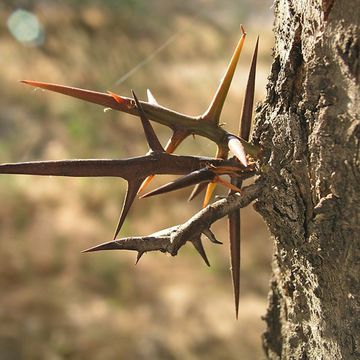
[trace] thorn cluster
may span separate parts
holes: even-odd
[[[95,246],[84,251],[89,252],[104,250],[124,249],[137,251],[136,264],[145,252],[158,250],[176,255],[178,249],[187,242],[191,242],[206,264],[210,265],[201,240],[202,233],[214,244],[222,244],[209,229],[212,223],[226,214],[215,214],[200,228],[186,227],[187,232],[182,230],[185,224],[173,227],[145,237],[116,239],[135,199],[146,187],[156,174],[172,174],[181,176],[175,180],[141,196],[141,198],[162,194],[190,186],[195,186],[191,195],[190,200],[206,189],[203,207],[208,205],[217,183],[229,188],[229,199],[236,194],[242,195],[245,205],[253,200],[254,194],[249,190],[250,195],[241,189],[243,180],[257,174],[256,160],[260,157],[261,149],[249,142],[251,128],[258,44],[257,40],[251,64],[238,134],[230,134],[219,125],[221,112],[239,59],[246,35],[242,27],[242,33],[225,74],[208,108],[203,115],[195,117],[180,114],[159,105],[151,92],[147,90],[148,102],[139,101],[133,90],[131,99],[111,92],[103,93],[49,83],[26,80],[21,81],[29,85],[57,92],[134,115],[140,118],[149,150],[146,155],[134,158],[111,160],[105,159],[85,160],[35,161],[31,162],[4,164],[0,164],[0,174],[19,174],[85,177],[121,177],[127,181],[127,191],[117,226],[112,241]],[[228,211],[231,266],[235,300],[236,318],[238,315],[240,280],[240,206]],[[180,143],[191,134],[205,137],[217,144],[217,151],[214,158],[194,156],[182,156],[173,154]],[[167,126],[174,132],[164,148],[159,141],[149,119]],[[230,182],[224,179],[224,174],[230,178]],[[229,158],[229,151],[235,155]]]

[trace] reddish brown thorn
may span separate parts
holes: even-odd
[[[231,59],[225,74],[208,109],[206,111],[202,116],[203,120],[210,121],[216,124],[219,124],[220,115],[232,80],[243,45],[245,40],[246,34],[242,26],[241,25],[242,35],[239,41]]]
[[[177,179],[158,188],[141,196],[140,198],[143,198],[161,194],[180,189],[199,183],[206,181],[212,180],[215,175],[210,169],[205,168],[203,169],[192,172]]]
[[[124,102],[124,98],[123,98],[117,94],[110,91],[107,91],[109,95],[111,95],[114,99],[116,102],[120,104]]]
[[[133,90],[132,89],[132,94],[136,104],[144,130],[147,141],[149,146],[152,151],[157,152],[165,152],[155,133],[153,128],[145,114],[141,105]]]
[[[216,177],[215,181],[221,184],[229,189],[235,191],[233,192],[237,192],[241,193],[242,192],[241,189],[234,185],[230,183],[225,180],[221,179],[220,177]]]
[[[49,83],[33,81],[29,80],[22,80],[21,82],[32,86],[52,91],[73,97],[93,103],[101,105],[105,107],[109,107],[114,109],[122,111],[129,112],[129,109],[133,107],[130,99],[120,97],[120,96],[112,93],[112,95],[100,92],[97,92],[78,88],[72,87]],[[113,95],[116,95],[116,100],[115,98]]]
[[[254,98],[255,85],[256,71],[256,67],[258,48],[259,37],[258,36],[256,43],[251,64],[245,94],[243,106],[242,115],[240,123],[239,136],[243,139],[247,141],[249,140],[250,133],[252,121],[253,106]]]
[[[192,240],[191,241],[191,242],[202,258],[206,264],[206,265],[210,267],[210,264],[203,246],[200,237]]]
[[[0,174],[22,174],[46,176],[84,177],[121,177],[127,180],[133,176],[133,169],[138,169],[142,163],[136,158],[131,159],[118,160],[100,159],[55,160],[49,161],[36,161],[20,163],[0,164]]]
[[[235,210],[228,215],[229,228],[230,244],[231,271],[232,277],[235,304],[236,318],[238,318],[239,305],[240,287],[240,210]]]
[[[233,285],[234,297],[235,304],[236,318],[238,318],[239,305],[240,287],[240,277],[241,247],[241,228],[240,209],[238,209],[228,214],[228,224],[230,243],[231,272]],[[231,182],[235,187],[241,188],[242,184],[242,180],[236,177],[231,176]],[[234,192],[232,189],[228,194],[233,194]]]
[[[139,188],[144,179],[145,178],[140,178],[142,179],[139,179],[128,181],[128,187],[123,206],[119,220],[113,239],[115,239],[117,236],[123,224],[132,204],[134,201],[137,194]]]

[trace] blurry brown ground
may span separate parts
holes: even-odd
[[[228,243],[225,220],[218,222],[213,230],[224,246],[206,245],[212,268],[207,268],[191,246],[186,246],[175,259],[159,254],[147,254],[135,268],[133,253],[112,252],[81,254],[82,249],[111,239],[121,206],[126,183],[118,179],[72,179],[17,176],[0,176],[0,359],[262,359],[261,341],[269,278],[271,251],[270,239],[262,220],[250,207],[242,212],[242,255],[240,317],[235,321],[229,266]],[[132,87],[142,99],[148,86],[163,105],[187,114],[199,114],[205,109],[225,69],[239,35],[239,22],[243,23],[248,32],[247,40],[222,118],[229,130],[236,131],[250,59],[257,33],[261,35],[257,82],[257,101],[264,97],[272,44],[270,2],[258,1],[141,1],[5,1],[0,4],[0,162],[71,158],[119,158],[140,155],[147,150],[138,119],[114,111],[106,112],[100,107],[55,94],[34,90],[19,83],[18,79],[31,79],[65,84],[102,91],[111,90],[128,96]],[[201,198],[189,204],[184,200],[190,191],[185,191],[136,202],[122,231],[122,236],[145,234],[183,222],[201,207]],[[44,29],[45,39],[41,46],[28,47],[16,41],[9,33],[6,24],[8,17],[19,5],[37,15]],[[184,29],[171,44],[123,83],[116,87],[115,82],[180,29]],[[180,153],[214,155],[214,145],[204,140],[189,138],[179,149]],[[169,135],[167,128],[155,126],[163,143]]]

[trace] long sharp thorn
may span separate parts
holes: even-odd
[[[200,237],[192,240],[191,241],[191,242],[202,258],[206,264],[206,265],[210,267],[210,264],[205,251],[201,240]]]
[[[118,110],[128,112],[128,109],[133,107],[131,104],[131,100],[112,93],[111,94],[105,93],[82,89],[74,87],[60,85],[51,83],[41,82],[29,80],[22,80],[21,82],[32,86],[63,94],[69,96],[73,97],[93,103]]]
[[[238,318],[239,305],[240,287],[240,276],[241,242],[241,228],[240,209],[237,209],[232,212],[228,214],[228,221],[230,244],[231,270],[233,286],[235,306],[236,318]],[[235,187],[241,188],[242,184],[242,180],[235,177],[231,177],[231,182]],[[230,190],[229,194],[233,194],[234,190]]]
[[[141,105],[141,104],[135,94],[132,90],[132,94],[136,104],[144,130],[147,141],[149,146],[152,151],[157,152],[163,152],[165,151],[162,146],[158,139],[157,135],[155,133],[153,128],[145,114]]]
[[[151,92],[150,89],[147,89],[147,95],[148,101],[150,104],[158,106],[159,104]]]
[[[0,164],[0,174],[18,174],[29,175],[52,176],[79,177],[121,177],[125,179],[131,175],[131,165],[138,167],[140,166],[135,163],[138,159],[134,159],[134,162],[130,163],[130,159],[125,160],[93,159],[80,159],[76,160],[61,160],[39,161],[35,161],[19,163]]]
[[[172,135],[165,147],[165,151],[168,153],[173,153],[178,146],[190,133],[189,131],[181,129],[177,129],[175,130],[174,130]],[[144,181],[139,190],[138,194],[139,194],[145,190],[145,189],[149,184],[151,182],[155,175],[149,175]]]
[[[122,248],[117,241],[111,241],[109,242],[103,243],[92,247],[84,250],[83,249],[82,253],[95,252],[95,251],[112,250],[117,250],[122,249]]]
[[[249,140],[250,133],[252,120],[253,107],[255,86],[256,70],[259,37],[258,36],[256,43],[251,64],[249,74],[248,80],[246,88],[243,106],[239,132],[240,137],[247,141]]]
[[[210,169],[205,168],[203,169],[192,172],[177,179],[158,188],[143,195],[139,198],[143,198],[161,194],[180,189],[199,183],[206,181],[206,182],[213,179],[215,175]]]
[[[232,277],[234,296],[235,304],[236,318],[238,318],[239,305],[240,285],[240,210],[235,210],[228,215],[229,226],[230,244],[231,270]]]
[[[135,199],[136,196],[139,188],[144,179],[142,178],[143,179],[131,180],[133,181],[128,181],[128,187],[123,206],[119,220],[113,239],[117,239],[116,238],[123,224],[132,204]]]
[[[203,115],[202,118],[205,120],[213,122],[216,124],[219,124],[220,115],[232,80],[243,45],[245,40],[246,34],[242,26],[241,25],[242,35],[237,45],[224,76],[209,107]]]

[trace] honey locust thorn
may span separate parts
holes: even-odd
[[[256,173],[254,161],[261,158],[262,148],[249,142],[252,122],[257,55],[259,39],[257,39],[250,67],[239,128],[239,132],[237,136],[226,131],[220,124],[220,117],[246,37],[246,32],[241,25],[241,34],[226,71],[206,111],[201,116],[188,116],[159,105],[151,91],[147,90],[147,102],[139,100],[132,91],[132,99],[109,91],[105,93],[48,83],[29,80],[21,81],[26,84],[70,96],[136,116],[140,118],[150,151],[143,156],[119,160],[97,159],[47,161],[7,164],[0,165],[0,174],[20,174],[89,177],[109,176],[122,177],[127,181],[128,187],[113,241],[98,245],[87,250],[86,252],[115,249],[134,250],[138,253],[137,262],[146,251],[162,251],[176,255],[178,248],[169,250],[168,238],[172,242],[172,227],[147,237],[131,238],[115,240],[128,214],[136,195],[143,190],[155,174],[165,174],[182,175],[181,177],[142,196],[147,197],[179,189],[191,185],[197,185],[190,197],[193,197],[207,187],[204,203],[207,206],[217,182],[229,189],[229,197],[235,193],[242,193],[242,181]],[[240,210],[237,208],[228,214],[229,226],[231,269],[233,282],[236,317],[238,318],[240,282]],[[181,142],[191,134],[205,137],[217,145],[216,158],[172,155]],[[170,128],[173,133],[164,149],[154,131],[149,120],[155,121]],[[190,241],[208,266],[209,262],[201,241],[201,233],[196,231],[183,241]],[[209,229],[201,231],[214,243],[219,243]],[[223,179],[222,175],[230,175],[230,182]],[[236,156],[228,160],[229,150]],[[140,242],[146,239],[146,247]]]

